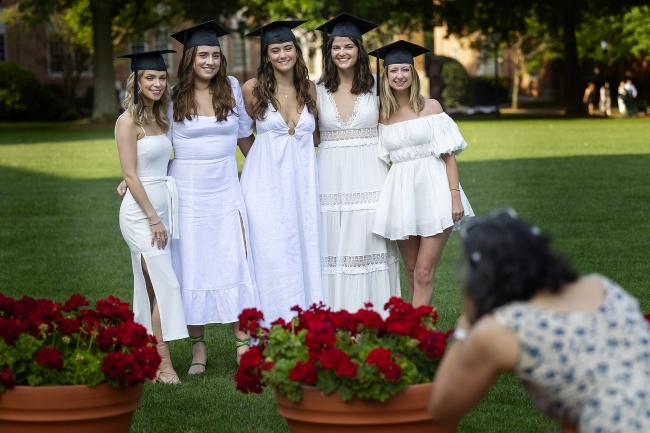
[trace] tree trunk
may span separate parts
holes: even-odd
[[[90,7],[92,18],[94,55],[93,60],[94,86],[94,97],[92,117],[92,122],[114,122],[117,116],[117,100],[114,85],[113,50],[111,32],[111,1],[105,0],[90,0]]]
[[[521,48],[521,40],[513,45],[514,57],[514,71],[512,84],[513,86],[512,90],[511,107],[513,109],[518,109],[518,100],[520,88],[520,84],[522,73],[522,65],[524,60],[523,57],[524,55]]]
[[[577,52],[577,47],[575,31],[576,21],[576,15],[575,7],[571,1],[564,2],[563,21],[564,64],[565,64],[564,96],[566,107],[566,113],[571,114],[584,113],[581,98],[581,86]]]

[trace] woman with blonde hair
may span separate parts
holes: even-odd
[[[406,268],[411,301],[414,306],[428,305],[432,302],[435,271],[450,233],[474,214],[460,185],[455,156],[461,153],[467,145],[456,125],[436,100],[423,98],[420,94],[419,77],[414,68],[414,58],[430,50],[405,41],[398,41],[370,53],[384,60],[384,72],[381,82],[379,135],[381,142],[380,158],[392,165],[380,195],[373,231],[387,239],[396,240]]]
[[[371,73],[368,55],[362,43],[362,35],[376,28],[376,24],[344,13],[317,28],[329,34],[323,74],[317,83],[320,141],[318,155],[322,228],[322,277],[325,303],[335,310],[358,311],[369,301],[379,313],[385,313],[384,304],[393,296],[400,296],[399,266],[395,242],[386,239],[372,232],[379,195],[388,173],[388,167],[377,155],[379,140],[377,128],[379,103],[376,91],[376,77]]]
[[[155,380],[165,383],[180,383],[179,379],[172,365],[167,342],[188,337],[182,305],[179,284],[172,266],[170,249],[166,247],[171,238],[178,238],[177,219],[177,194],[174,179],[167,175],[167,166],[172,147],[171,143],[165,134],[169,127],[169,120],[165,113],[170,97],[167,71],[162,55],[172,50],[160,50],[120,56],[131,59],[131,74],[127,83],[124,105],[126,111],[116,120],[115,135],[123,176],[128,189],[120,208],[119,221],[121,232],[130,250],[134,277],[134,291],[133,310],[136,321],[146,327],[149,333],[155,335],[158,341],[157,350],[162,359]]]
[[[293,316],[291,308],[297,306],[305,308],[322,300],[320,249],[320,225],[319,188],[314,147],[318,143],[316,113],[316,91],[314,83],[310,81],[301,50],[291,29],[305,21],[278,21],[259,28],[247,36],[261,36],[261,60],[257,78],[244,83],[243,92],[247,113],[256,121],[257,135],[245,163],[241,178],[241,185],[249,216],[249,236],[255,263],[255,274],[262,310],[268,322],[282,317],[286,320]]]

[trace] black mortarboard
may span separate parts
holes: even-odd
[[[271,44],[279,44],[289,42],[296,42],[296,38],[291,29],[292,29],[306,22],[306,20],[288,20],[284,21],[276,21],[265,25],[245,35],[248,36],[261,36],[260,58],[261,64],[263,64],[264,52],[265,47]]]
[[[362,19],[346,13],[342,13],[336,17],[316,28],[316,29],[327,33],[332,37],[344,37],[355,38],[362,42],[362,35],[378,27],[375,23]]]
[[[393,64],[409,64],[414,65],[414,58],[430,51],[429,49],[420,46],[403,40],[399,40],[371,52],[369,54],[376,57],[377,73],[378,78],[380,73],[379,66],[379,59],[384,59],[384,67]],[[377,94],[379,94],[379,84],[377,84]]]
[[[214,21],[212,20],[182,30],[171,35],[172,38],[183,44],[183,52],[190,48],[198,46],[220,46],[218,38],[230,34],[229,31]]]
[[[138,104],[138,79],[137,75],[139,70],[144,70],[167,71],[167,68],[162,54],[172,53],[176,53],[176,50],[158,50],[135,53],[118,56],[118,58],[127,58],[131,59],[131,63],[130,67],[131,71],[135,73],[134,88],[134,104]]]

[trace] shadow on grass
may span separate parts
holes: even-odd
[[[618,155],[466,162],[458,163],[463,187],[477,215],[483,215],[498,207],[513,206],[519,214],[553,235],[556,246],[570,258],[581,272],[600,272],[612,278],[638,298],[643,310],[650,311],[650,299],[645,292],[649,282],[647,264],[650,258],[650,223],[647,217],[650,212],[650,184],[647,173],[650,162],[650,155]],[[28,295],[62,300],[78,291],[93,300],[112,294],[131,302],[133,286],[129,252],[117,225],[120,201],[114,190],[119,178],[92,179],[68,179],[5,167],[0,168],[0,291],[11,296]],[[207,326],[209,361],[207,374],[194,377],[185,375],[191,361],[190,344],[185,341],[171,342],[172,358],[183,383],[178,386],[146,385],[142,409],[135,414],[132,432],[286,432],[286,424],[277,414],[271,391],[260,395],[242,395],[235,390],[232,378],[236,367],[234,345],[229,325]],[[545,432],[558,429],[556,425],[546,420],[533,409],[519,384],[511,378],[503,376],[474,411],[463,420],[459,432]],[[455,232],[446,248],[437,273],[434,303],[440,312],[439,329],[452,328],[460,312],[460,286],[456,263],[459,252],[459,237]]]
[[[113,139],[113,127],[108,125],[83,125],[67,123],[6,123],[0,125],[0,145],[46,143],[63,142]]]

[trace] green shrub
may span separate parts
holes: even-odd
[[[494,77],[486,76],[488,77],[481,76],[483,77],[471,77],[469,82],[471,106],[478,106],[495,105],[495,97],[498,96],[499,103],[507,102],[509,99],[509,91],[511,83],[510,77],[502,76],[498,76],[498,88],[495,92],[495,82]]]
[[[62,86],[55,84],[45,84],[42,86],[41,97],[41,108],[37,113],[37,120],[44,121],[62,121],[75,120],[79,118],[79,114],[76,109],[71,106],[65,99],[65,91]]]
[[[11,62],[0,62],[0,120],[7,120],[11,121],[22,120],[30,120],[34,118],[39,110],[39,106],[41,101],[41,85],[32,72],[27,68]]]
[[[444,85],[442,93],[442,102],[445,107],[455,107],[467,105],[471,102],[470,93],[470,78],[464,67],[456,59],[448,58],[442,66],[441,74],[443,79]]]

